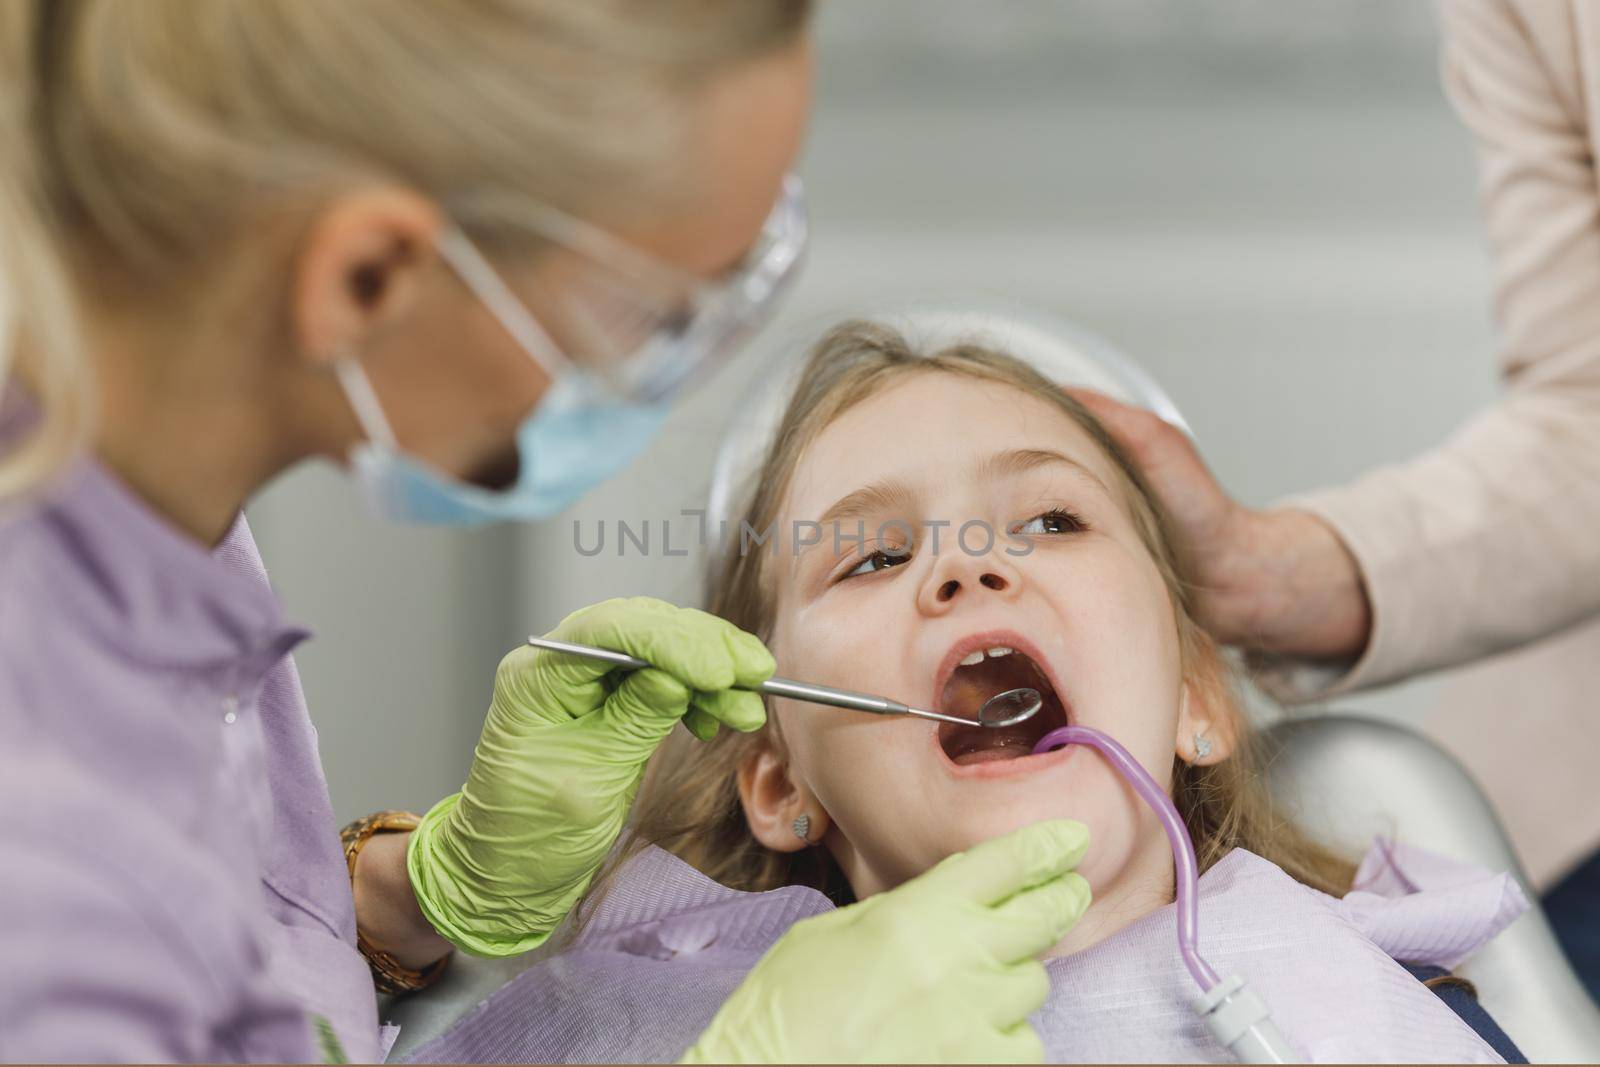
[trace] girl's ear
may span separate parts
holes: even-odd
[[[791,777],[787,762],[769,746],[764,746],[740,764],[737,778],[741,801],[751,833],[763,846],[778,852],[793,852],[821,843],[831,824],[828,815],[809,790]]]
[[[1232,706],[1191,681],[1185,681],[1181,696],[1175,750],[1180,759],[1193,766],[1208,766],[1220,763],[1230,757],[1238,742],[1238,717]]]

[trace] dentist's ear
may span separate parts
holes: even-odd
[[[320,209],[300,239],[289,294],[294,350],[316,363],[362,348],[375,331],[400,319],[416,300],[425,272],[436,264],[434,246],[442,221],[436,205],[416,193],[400,188],[370,188],[344,193]]]
[[[1238,723],[1232,711],[1222,704],[1220,714],[1214,713],[1210,703],[1192,682],[1185,682],[1182,690],[1174,750],[1182,761],[1193,766],[1209,766],[1223,762],[1233,753],[1238,740]]]
[[[764,746],[745,760],[739,767],[737,778],[741,801],[751,833],[763,846],[778,852],[794,852],[821,843],[831,824],[827,813],[807,788],[792,779],[786,761],[770,747]]]

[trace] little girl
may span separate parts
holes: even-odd
[[[764,638],[786,676],[876,693],[969,718],[989,695],[1026,685],[1042,693],[1045,707],[1028,722],[1000,730],[858,714],[774,699],[765,729],[667,749],[640,794],[630,843],[592,889],[584,923],[564,946],[478,1008],[478,1018],[417,1052],[425,1059],[675,1060],[763,952],[794,922],[898,886],[952,854],[1032,822],[1067,817],[1088,825],[1093,841],[1078,869],[1093,889],[1094,905],[1046,958],[1052,992],[1033,1020],[1052,1061],[1210,1061],[1226,1057],[1189,1006],[1196,991],[1179,960],[1174,933],[1172,856],[1157,819],[1096,751],[1078,747],[1031,755],[1038,738],[1062,724],[1090,725],[1114,737],[1170,790],[1200,857],[1200,949],[1223,974],[1244,973],[1298,1054],[1315,1061],[1518,1061],[1516,1048],[1446,971],[1507,925],[1525,906],[1514,881],[1387,846],[1357,867],[1315,843],[1273,810],[1262,782],[1260,756],[1219,654],[1187,612],[1182,566],[1140,476],[1090,415],[1021,361],[973,344],[920,354],[890,329],[857,322],[836,328],[816,347],[774,437],[743,520],[774,540],[729,553],[711,584],[711,610]],[[1437,878],[1451,885],[1449,897],[1426,888]]]

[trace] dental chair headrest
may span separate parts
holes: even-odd
[[[976,343],[1025,361],[1062,386],[1084,386],[1149,410],[1188,433],[1189,427],[1165,391],[1127,356],[1104,339],[1069,322],[1032,309],[993,310],[980,308],[901,304],[853,316],[897,329],[917,351],[934,352],[959,343]],[[706,520],[707,530],[722,530],[721,522],[733,522],[791,396],[809,349],[807,344],[779,358],[770,374],[763,374],[738,405],[714,460]]]

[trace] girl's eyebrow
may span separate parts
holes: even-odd
[[[997,479],[1021,474],[1049,465],[1065,465],[1103,491],[1109,492],[1101,478],[1085,465],[1056,450],[1027,448],[1008,450],[996,453],[978,462],[974,468],[978,477]]]
[[[905,482],[893,479],[886,479],[854,490],[839,499],[825,511],[819,520],[819,524],[825,527],[848,518],[861,518],[897,509],[907,509],[915,503],[915,494]]]
[[[818,521],[824,528],[845,519],[859,519],[900,509],[909,509],[915,502],[916,494],[905,482],[890,478],[864,486],[842,496],[824,512]],[[976,478],[996,480],[1020,475],[1045,466],[1064,465],[1102,490],[1109,492],[1100,478],[1086,466],[1058,451],[1028,448],[1001,451],[979,460],[973,468]]]

